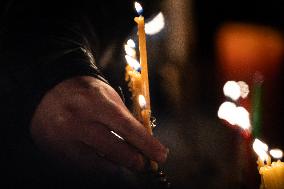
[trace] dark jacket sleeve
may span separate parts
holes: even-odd
[[[90,49],[87,38],[82,33],[71,30],[59,26],[50,28],[45,26],[41,29],[42,23],[37,28],[36,25],[30,26],[24,23],[16,26],[7,27],[0,36],[0,106],[0,122],[0,145],[2,153],[0,161],[1,168],[5,173],[5,178],[13,178],[13,180],[37,177],[43,169],[49,169],[50,167],[44,159],[31,138],[29,128],[32,117],[36,108],[45,94],[51,89],[59,83],[67,79],[78,76],[91,76],[99,79],[107,83],[95,64],[94,55]],[[55,171],[46,171],[53,175]]]
[[[1,36],[0,47],[0,73],[1,80],[0,84],[1,89],[0,96],[5,100],[4,104],[6,108],[6,114],[8,109],[9,116],[15,116],[16,119],[25,119],[19,121],[28,125],[32,115],[36,107],[45,93],[60,82],[66,79],[77,76],[93,76],[107,83],[106,79],[102,75],[96,66],[93,52],[88,44],[88,40],[84,34],[77,30],[71,29],[67,27],[62,27],[58,24],[52,25],[52,29],[42,24],[37,27],[22,24],[17,27],[13,27]]]

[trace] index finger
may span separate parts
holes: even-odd
[[[91,93],[90,97],[88,101],[89,105],[88,104],[89,110],[85,109],[83,117],[87,116],[88,121],[96,123],[100,122],[116,133],[122,137],[131,145],[135,147],[142,153],[148,157],[152,160],[163,163],[166,160],[168,151],[157,139],[150,134],[138,120],[136,120],[123,103],[120,97],[113,88],[106,84],[96,79],[94,86],[101,86],[90,91]]]
[[[115,107],[115,105],[114,105],[112,114],[114,115],[112,119],[105,120],[106,125],[112,130],[118,134],[122,137],[129,143],[139,149],[140,151],[151,159],[161,163],[165,161],[167,157],[168,150],[154,137],[149,133],[148,132],[140,122],[133,117],[131,113],[123,108],[119,107]]]

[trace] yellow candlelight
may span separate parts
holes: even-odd
[[[133,69],[130,65],[127,65],[125,69],[126,69],[125,79],[128,83],[128,85],[129,89],[132,94],[133,108],[133,113],[136,118],[141,122],[144,120],[142,120],[141,109],[139,103],[137,99],[140,94],[142,94],[141,76],[141,74],[137,71]]]
[[[139,97],[138,101],[140,104],[141,111],[140,112],[141,119],[144,126],[150,134],[153,134],[152,131],[150,120],[151,115],[150,96],[149,91],[148,70],[147,59],[146,40],[145,27],[144,18],[141,14],[143,10],[141,5],[139,3],[135,2],[135,8],[138,13],[140,16],[139,17],[135,17],[134,20],[137,24],[138,28],[138,34],[137,32],[139,44],[139,51],[141,70],[141,94]],[[152,171],[157,171],[158,169],[158,165],[155,161],[150,161]],[[143,104],[141,104],[141,99],[143,99]]]
[[[264,143],[257,139],[256,138],[253,144],[253,147],[255,151],[259,157],[257,162],[258,166],[259,173],[261,176],[261,184],[260,188],[263,189],[284,189],[284,163],[279,160],[275,162],[275,161],[271,163],[271,159],[267,152],[268,150],[268,146]],[[272,151],[274,152],[270,151],[270,154],[273,155],[275,151],[276,150]],[[279,156],[273,156],[276,158],[282,158]],[[281,153],[278,151],[279,153],[277,153],[277,154]],[[282,150],[281,152],[283,155]]]
[[[262,177],[263,183],[265,189],[284,189],[284,163],[279,160],[275,162],[270,163],[272,164],[270,165],[265,165],[260,168],[259,171]]]
[[[146,100],[146,110],[147,108],[150,112],[150,99],[149,90],[148,71],[147,58],[146,41],[145,28],[144,17],[140,15],[139,17],[135,17],[134,19],[138,26],[138,30],[139,46],[140,61],[141,67],[141,74],[142,82],[143,94]],[[149,124],[150,126],[150,117],[148,117]],[[137,8],[137,1],[135,4]],[[140,5],[139,9],[141,7]]]

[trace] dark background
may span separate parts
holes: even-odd
[[[159,126],[154,130],[154,134],[164,142],[170,149],[169,160],[163,167],[176,188],[259,188],[260,182],[256,164],[257,157],[254,153],[252,147],[253,137],[249,138],[245,137],[240,129],[230,126],[225,122],[217,118],[218,107],[226,99],[223,94],[222,88],[226,80],[243,80],[248,83],[251,92],[246,100],[240,101],[251,111],[253,84],[252,86],[253,75],[256,70],[247,74],[237,74],[223,73],[220,66],[219,57],[223,55],[222,49],[218,49],[216,37],[223,25],[235,23],[267,28],[277,32],[283,38],[284,21],[283,8],[278,1],[223,1],[197,0],[193,1],[185,0],[168,0],[162,2],[161,9],[165,16],[166,24],[165,30],[156,35],[147,37],[149,73],[152,109]],[[264,79],[261,104],[262,106],[261,133],[258,137],[268,144],[272,148],[284,149],[283,137],[283,84],[283,47],[280,51],[281,56],[277,60],[278,65],[277,72],[264,73]],[[122,60],[114,70],[122,72],[116,76],[114,83],[123,87],[129,107],[131,103],[124,81],[124,63],[123,56],[119,55]],[[268,57],[268,63],[263,63],[269,68],[271,63]],[[257,52],[252,50],[248,53],[254,56]],[[238,73],[247,68],[239,67]],[[135,38],[135,29],[130,37]],[[254,28],[254,32],[258,33],[258,28]],[[270,54],[269,49],[263,54]],[[238,51],[233,54],[238,58]],[[284,41],[278,41],[282,46]],[[261,42],[258,46],[264,46]],[[125,54],[121,49],[121,55]]]
[[[231,188],[259,188],[260,180],[257,170],[256,162],[257,158],[252,149],[251,140],[245,137],[240,129],[232,127],[217,117],[217,111],[220,104],[226,100],[222,92],[222,88],[226,80],[244,80],[250,84],[253,73],[246,75],[232,75],[222,72],[218,57],[224,55],[218,49],[216,37],[221,27],[228,23],[248,24],[254,26],[267,27],[279,33],[280,38],[283,38],[284,24],[283,6],[280,5],[281,1],[276,0],[268,1],[249,1],[241,0],[225,1],[197,0],[163,0],[159,6],[153,6],[156,1],[150,6],[144,6],[148,20],[153,14],[148,13],[146,9],[160,10],[164,13],[166,24],[165,28],[158,34],[147,37],[147,43],[151,100],[153,114],[157,119],[158,126],[154,130],[154,134],[171,149],[168,161],[162,166],[175,188]],[[263,108],[262,128],[260,138],[272,148],[284,149],[284,143],[282,139],[284,106],[283,93],[283,48],[278,59],[279,65],[276,72],[265,75],[262,104]],[[124,77],[125,62],[124,57],[123,44],[116,43],[107,47],[105,59],[112,60],[105,63],[103,58],[97,61],[103,72],[114,87],[121,86],[126,100],[126,105],[131,109],[131,100]],[[113,25],[102,20],[101,24],[105,24],[106,30],[114,30]],[[127,36],[136,40],[136,28]],[[245,102],[251,102],[251,93]],[[126,19],[126,15],[115,15]],[[124,8],[119,6],[112,9]],[[251,51],[252,56],[257,52]],[[236,51],[235,56],[239,56]]]

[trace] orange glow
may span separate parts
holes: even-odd
[[[279,65],[282,61],[284,56],[284,41],[283,37],[281,33],[269,27],[253,25],[241,23],[232,23],[230,24],[226,24],[220,28],[220,29],[217,33],[216,39],[217,55],[218,60],[222,74],[225,80],[234,79],[241,80],[245,80],[249,81],[252,75],[255,71],[259,71],[264,74],[265,77],[276,73]]]

